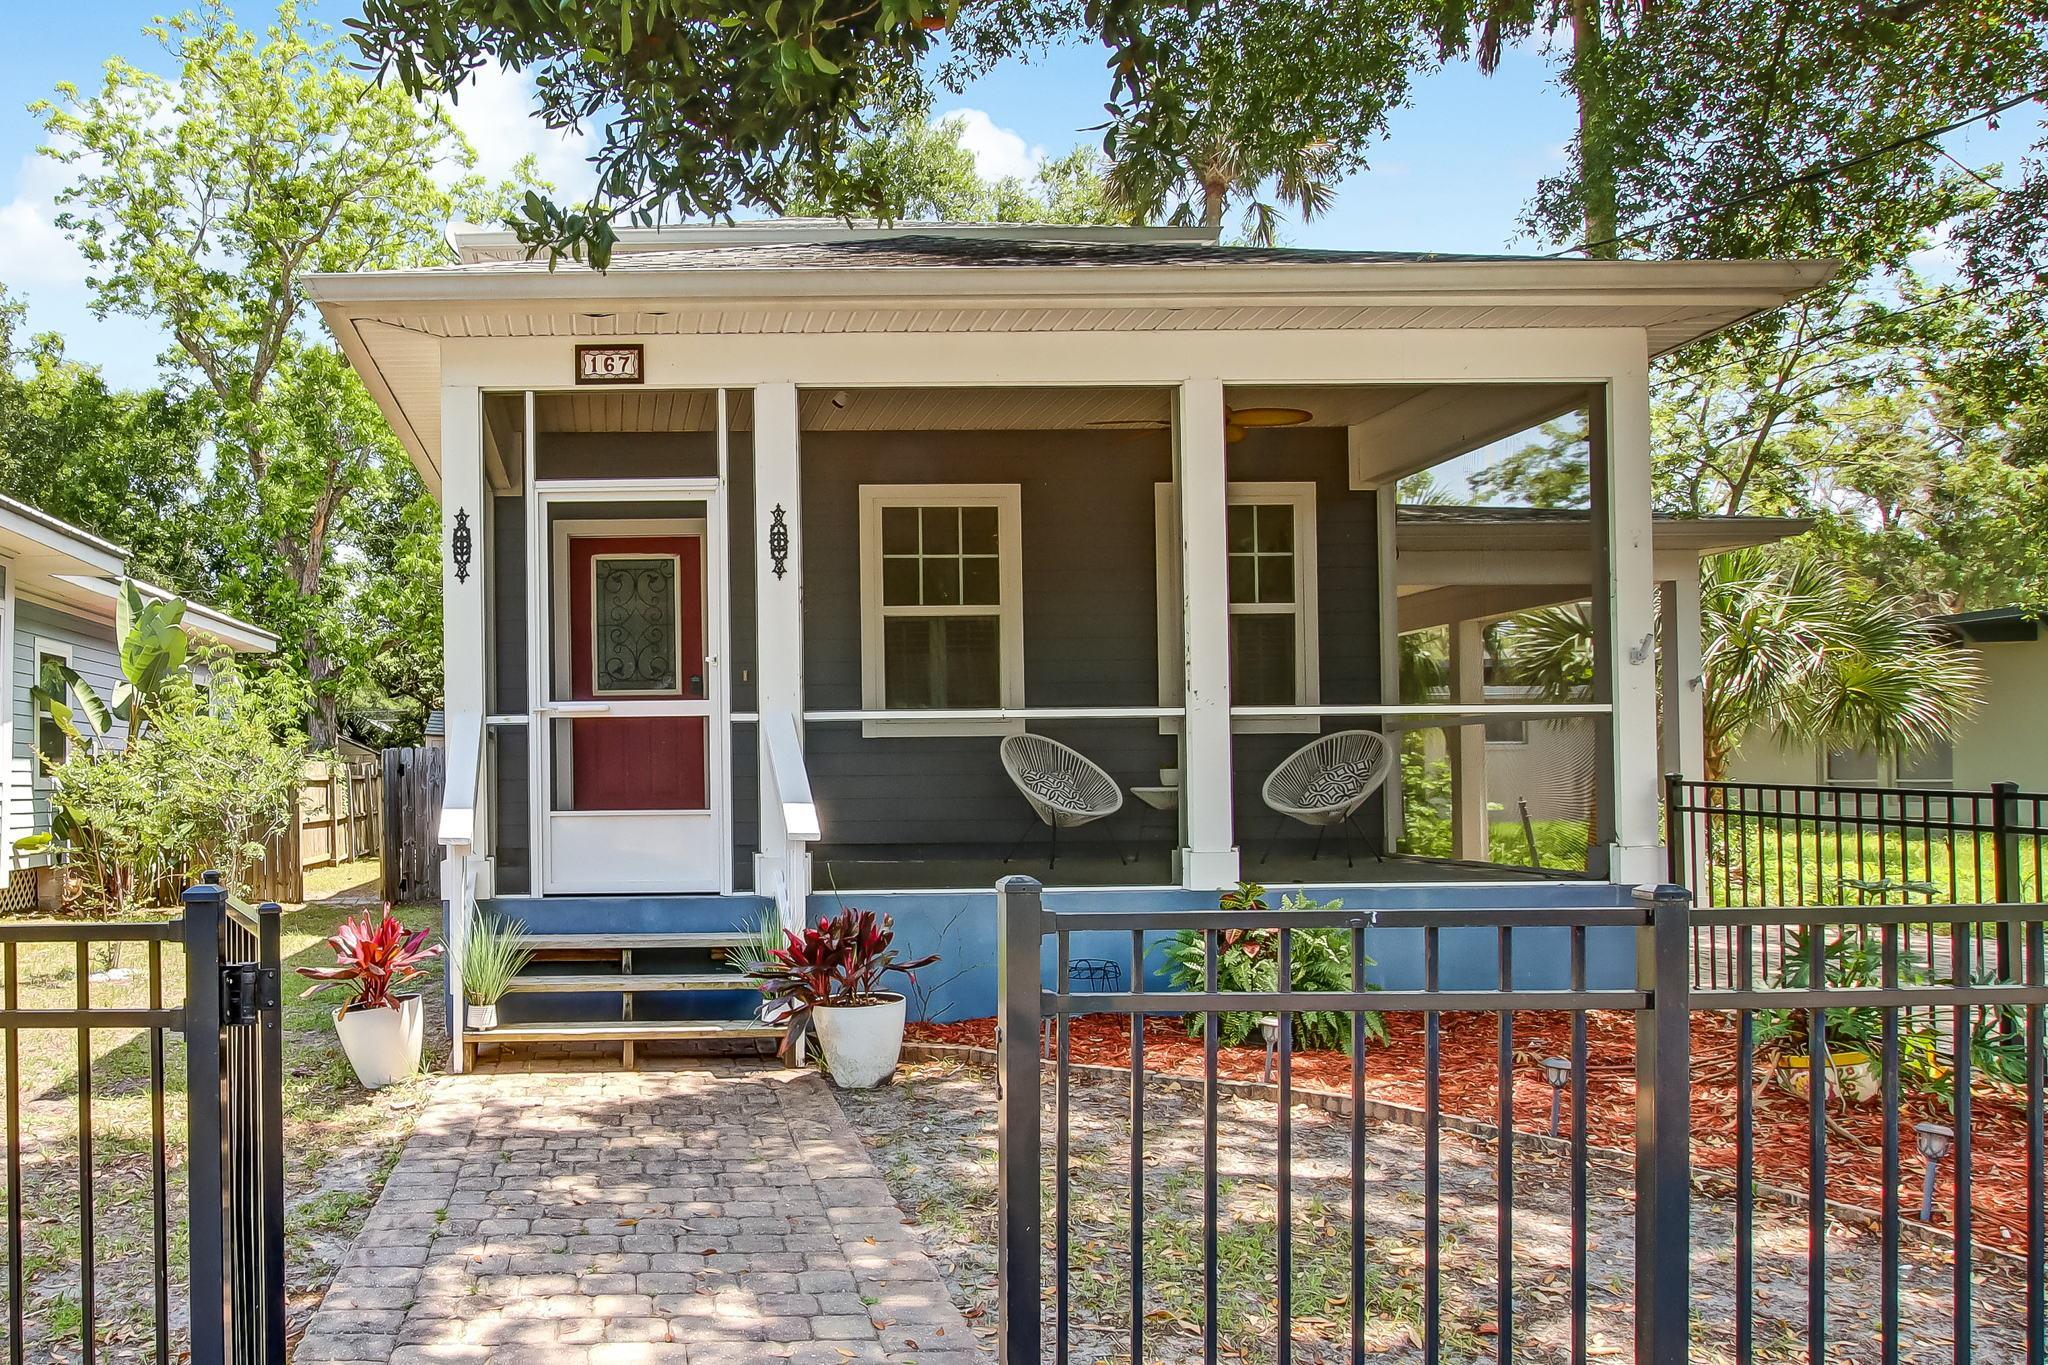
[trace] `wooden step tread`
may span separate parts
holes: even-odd
[[[708,990],[750,990],[758,988],[750,978],[731,972],[651,972],[626,974],[610,973],[536,974],[515,977],[508,986],[508,991],[531,993],[549,992],[556,993],[627,993]]]
[[[504,1024],[487,1031],[464,1030],[464,1043],[513,1042],[608,1042],[711,1038],[780,1038],[785,1030],[750,1019],[727,1020],[615,1021]]]
[[[523,945],[536,951],[585,950],[600,952],[675,949],[712,949],[743,946],[754,943],[756,935],[748,930],[630,933],[527,933]]]

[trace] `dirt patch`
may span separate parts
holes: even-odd
[[[993,1332],[1000,1305],[994,1278],[994,1085],[989,1071],[959,1062],[907,1063],[892,1087],[840,1094],[840,1101],[978,1330]],[[1072,1086],[1071,1358],[1078,1363],[1129,1359],[1129,1093],[1127,1081],[1089,1078]],[[1202,1128],[1200,1095],[1184,1087],[1148,1089],[1145,1112],[1145,1360],[1180,1365],[1202,1359]],[[1273,1104],[1230,1097],[1219,1103],[1220,1249],[1225,1270],[1218,1328],[1232,1359],[1270,1360],[1278,1330],[1276,1128]],[[1351,1164],[1349,1121],[1299,1109],[1293,1118],[1293,1336],[1298,1360],[1331,1363],[1348,1355]],[[1369,1122],[1364,1153],[1366,1350],[1385,1361],[1421,1361],[1423,1191],[1419,1139],[1410,1126]],[[1491,1359],[1500,1342],[1495,1283],[1495,1145],[1449,1131],[1442,1136],[1442,1317],[1445,1361]],[[1560,1156],[1517,1150],[1513,1210],[1514,1359],[1567,1360],[1570,1348],[1569,1164]],[[1601,1158],[1589,1170],[1588,1336],[1593,1358],[1626,1358],[1633,1352],[1633,1174],[1627,1162]],[[1796,1211],[1760,1207],[1755,1235],[1758,1360],[1804,1360],[1807,1220]],[[1879,1244],[1864,1228],[1828,1225],[1830,1358],[1874,1360],[1879,1298]],[[1694,1221],[1695,1361],[1733,1360],[1733,1207],[1724,1200],[1696,1199]],[[1909,1244],[1902,1278],[1902,1360],[1932,1362],[1953,1357],[1952,1271],[1945,1251]],[[1980,1271],[1973,1336],[1980,1359],[2020,1359],[2021,1284],[2012,1269],[1999,1264]],[[1044,1102],[1048,1161],[1054,1096],[1048,1081]]]

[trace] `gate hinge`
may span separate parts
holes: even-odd
[[[279,975],[277,969],[266,969],[255,963],[233,963],[222,966],[221,989],[221,1023],[227,1026],[257,1023],[261,1010],[278,1008],[281,1002]]]

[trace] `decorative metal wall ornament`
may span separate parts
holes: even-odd
[[[457,582],[466,582],[469,576],[469,568],[473,551],[473,538],[466,509],[458,509],[455,515],[451,544],[451,554]]]
[[[771,510],[771,525],[769,531],[769,548],[774,574],[779,580],[786,575],[788,558],[790,551],[790,536],[784,508],[779,504]]]

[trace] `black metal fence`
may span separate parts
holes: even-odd
[[[1700,905],[1723,907],[1825,907],[2040,903],[2048,864],[2048,796],[2023,792],[2011,783],[1973,791],[1692,781],[1673,775],[1666,780],[1668,880],[1693,889]],[[1963,946],[1970,974],[2010,976],[2014,951],[2011,926],[1978,921]],[[1937,916],[1899,924],[1900,950],[1908,960],[1945,972],[1956,945]],[[1727,931],[1702,929],[1696,937],[1696,986],[1728,987],[1736,978],[1735,946]],[[1800,943],[1784,932],[1754,936],[1754,974],[1764,982],[1798,972]]]
[[[1943,1358],[2044,1361],[2043,1007],[2048,1001],[2042,907],[1698,909],[1679,887],[1646,888],[1625,908],[1474,910],[1050,912],[1028,877],[999,885],[998,1251],[1003,1313],[999,1341],[1006,1365],[1067,1364],[1076,1350],[1071,1181],[1077,1159],[1100,1160],[1105,1134],[1099,1114],[1075,1142],[1072,1025],[1084,1014],[1129,1020],[1127,1148],[1117,1258],[1127,1258],[1129,1319],[1112,1355],[1136,1362],[1197,1351],[1164,1351],[1147,1333],[1196,1330],[1206,1365],[1232,1353],[1218,1335],[1222,1296],[1246,1262],[1219,1249],[1221,1170],[1271,1169],[1276,1257],[1257,1294],[1273,1307],[1272,1358],[1290,1365],[1296,1353],[1295,1126],[1294,1020],[1314,1010],[1349,1017],[1349,1087],[1334,1100],[1348,1129],[1348,1286],[1323,1301],[1345,1304],[1344,1346],[1319,1358],[1366,1359],[1372,1283],[1393,1274],[1415,1288],[1422,1359],[1448,1360],[1445,1249],[1475,1235],[1475,1202],[1490,1202],[1493,1239],[1490,1294],[1463,1281],[1460,1296],[1484,1295],[1491,1343],[1463,1342],[1458,1359],[1612,1355],[1617,1324],[1641,1363],[1688,1360],[1703,1334],[1720,1334],[1734,1359],[1901,1360],[1903,1330],[1936,1312],[1922,1279],[1902,1305],[1901,1236],[1935,1237],[1950,1267]],[[1925,1057],[1913,1050],[1913,1010],[1946,1012],[1952,1038],[1979,1038],[1986,1018],[2013,1029],[2022,1062],[2007,1094],[2024,1112],[2022,1150],[1997,1153],[2001,1171],[2023,1170],[2024,1243],[1995,1258],[2016,1283],[1994,1309],[2004,1317],[1979,1358],[1975,1281],[1991,1258],[1973,1243],[1973,1049],[1960,1048],[1946,1065],[1955,1107],[1947,1238],[1900,1207],[1915,1132],[1904,1131],[1901,1082]],[[1854,1090],[1831,1040],[1847,1024],[1874,1035],[1884,1190],[1877,1202],[1882,1286],[1870,1313],[1829,1303],[1852,1288],[1830,1274],[1830,1154],[1841,1160],[1840,1122]],[[1420,1246],[1398,1245],[1398,1219],[1367,1224],[1369,1016],[1420,1014],[1425,1038],[1414,1165],[1374,1183],[1420,1179]],[[1201,1087],[1200,1232],[1169,1247],[1177,1274],[1199,1264],[1199,1306],[1186,1316],[1152,1310],[1147,1277],[1162,1268],[1145,1228],[1160,1194],[1147,1191],[1148,1094],[1167,1083]],[[1598,1150],[1601,1179],[1625,1165],[1627,1186],[1597,1202],[1633,1205],[1633,1239],[1590,1231],[1589,1020],[1611,1033],[1613,1010],[1633,1022],[1630,1151]],[[1770,1039],[1803,1029],[1822,1079],[1805,1087],[1805,1188],[1774,1189],[1760,1177],[1756,1070]],[[1272,1017],[1278,1053],[1267,1142],[1254,1151],[1219,1151],[1219,1018],[1243,1010]],[[1948,920],[1958,942],[1978,922],[2017,929],[2023,969],[1997,980],[1908,980],[1898,932],[1908,917]],[[1307,930],[1348,938],[1353,975],[1348,991],[1219,991],[1218,958],[1236,935],[1265,934],[1281,984],[1293,981],[1288,954]],[[1694,1029],[1735,1033],[1734,1192],[1711,1194],[1694,1152]],[[1516,1160],[1532,1135],[1515,1131],[1514,1080],[1533,1063],[1518,1051],[1517,1012],[1568,1014],[1571,1056],[1559,1059],[1551,1158]],[[1694,991],[1691,938],[1696,927],[1728,932],[1745,952],[1761,934],[1810,929],[1809,985],[1761,982],[1748,968],[1728,990]],[[1490,1016],[1498,1107],[1489,1130],[1444,1109],[1443,1027],[1458,1011]],[[1553,1211],[1527,1220],[1534,1242],[1569,1238],[1565,1327],[1525,1341],[1520,1330],[1544,1291],[1517,1292],[1517,1219],[1544,1180]],[[1184,1083],[1148,1076],[1144,1019],[1161,1014],[1201,1021],[1202,1075]],[[1868,923],[1881,936],[1880,978],[1868,985],[1832,986],[1822,960],[1830,935]],[[1065,983],[1071,945],[1100,956],[1105,935],[1127,940],[1130,990],[1045,990],[1044,980]],[[1206,980],[1201,991],[1147,989],[1146,966],[1170,933],[1198,938]],[[1364,965],[1374,945],[1421,937],[1422,989],[1369,990]],[[1491,1144],[1491,1198],[1466,1190],[1447,1205],[1445,1136]],[[1695,1276],[1727,1269],[1733,1321],[1695,1318]],[[1758,1335],[1759,1254],[1769,1254],[1775,1338]],[[1785,1342],[1784,1280],[1803,1271],[1805,1311]],[[1786,1222],[1805,1222],[1804,1266],[1786,1264]],[[1830,1344],[1830,1325],[1853,1324],[1863,1339]],[[1769,1209],[1775,1240],[1762,1252],[1759,1207]],[[1053,1059],[1041,1061],[1040,1027],[1052,1025]],[[1727,1229],[1727,1248],[1703,1247],[1715,1227]]]
[[[75,1359],[90,1365],[108,1355],[99,1278],[110,1263],[134,1254],[129,1247],[102,1248],[96,1235],[111,1192],[99,1188],[101,1145],[120,1153],[127,1142],[95,1116],[95,1099],[118,1093],[123,1067],[109,1053],[140,1043],[148,1108],[146,1154],[147,1347],[124,1352],[166,1365],[283,1365],[285,1351],[279,907],[239,905],[212,876],[184,893],[182,918],[163,922],[44,922],[0,924],[0,1048],[5,1058],[7,1350],[12,1365],[34,1358]],[[75,1143],[75,1200],[66,1213],[42,1212],[42,1221],[76,1222],[76,1341],[60,1340],[49,1312],[31,1333],[30,1195],[44,1205],[59,1180],[66,1138]],[[75,1076],[50,1083],[24,1066],[23,1037],[45,1031],[75,1033]],[[125,971],[94,973],[95,956],[143,946],[142,1003],[96,1003],[95,992],[124,995]],[[24,1125],[25,1105],[45,1113],[65,1088],[75,1088],[75,1117],[69,1134]],[[49,992],[50,947],[70,949],[71,1000],[61,1005],[23,1002]],[[183,1089],[184,1141],[178,1142],[166,1111]],[[180,1288],[189,1310],[189,1340],[175,1330]],[[180,1265],[172,1252],[182,1225],[188,1252]],[[167,986],[182,976],[181,1003],[167,1003]],[[95,1080],[96,1060],[111,1074],[104,1085]],[[182,963],[166,967],[166,952],[182,952]],[[183,1173],[181,1208],[174,1176]]]

